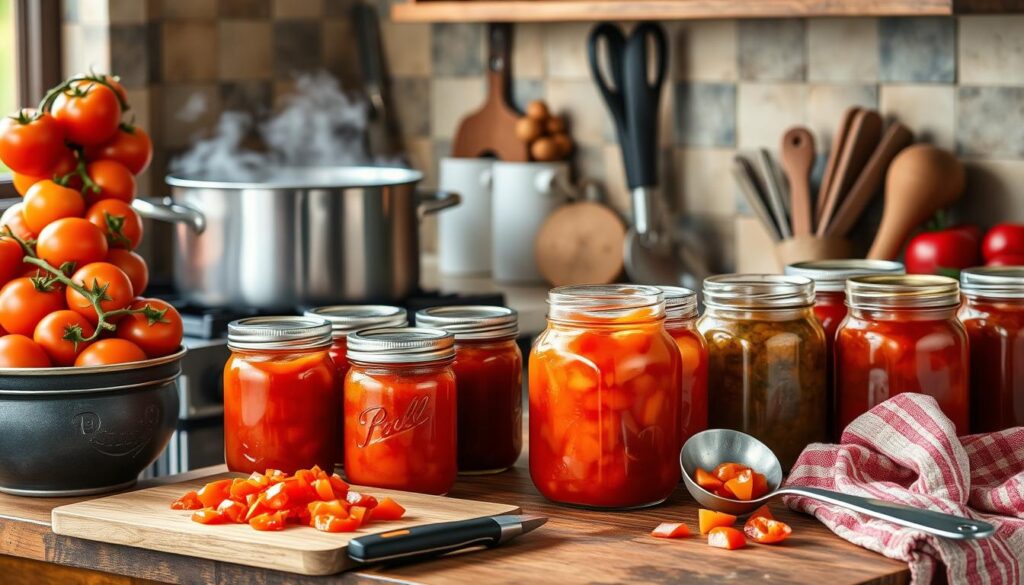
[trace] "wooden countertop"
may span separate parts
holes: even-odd
[[[513,470],[493,476],[460,477],[451,496],[519,504],[525,513],[549,516],[547,525],[502,547],[397,567],[375,567],[324,578],[308,577],[54,535],[50,529],[50,512],[54,507],[87,498],[39,499],[0,495],[0,556],[0,570],[10,577],[17,570],[34,572],[29,578],[14,576],[12,583],[67,583],[72,577],[69,567],[126,576],[117,578],[77,579],[73,582],[136,584],[144,581],[249,585],[351,583],[448,583],[474,585],[501,583],[679,583],[828,583],[832,585],[863,583],[892,585],[910,582],[907,566],[840,540],[813,518],[789,511],[779,502],[772,506],[774,514],[794,527],[794,536],[782,546],[752,546],[735,552],[709,548],[702,537],[671,541],[652,538],[647,533],[662,520],[684,521],[695,530],[697,508],[681,485],[666,504],[645,510],[628,512],[597,512],[555,505],[542,498],[532,486],[524,456]],[[143,486],[223,472],[222,466],[139,484]]]

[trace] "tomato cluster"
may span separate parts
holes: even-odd
[[[700,533],[707,536],[707,544],[713,547],[733,550],[746,547],[747,538],[761,544],[776,544],[788,538],[793,531],[788,525],[775,519],[766,505],[762,505],[750,515],[745,524],[742,532],[732,526],[737,522],[737,516],[701,508],[698,512],[698,522]],[[660,523],[651,533],[652,537],[673,539],[690,537],[691,533],[686,524],[679,522]]]
[[[148,284],[148,268],[143,258],[134,252],[143,235],[143,221],[131,205],[136,189],[135,176],[146,170],[152,158],[152,143],[144,130],[121,122],[129,106],[124,88],[112,76],[75,76],[50,91],[37,109],[23,109],[0,120],[0,160],[12,170],[14,186],[23,198],[0,217],[0,367],[89,366],[137,361],[169,354],[179,349],[182,335],[182,320],[175,309],[163,301],[141,297]]]

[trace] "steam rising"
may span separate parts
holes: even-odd
[[[322,72],[296,77],[296,91],[287,98],[282,110],[265,122],[258,123],[246,112],[224,111],[211,137],[200,140],[187,152],[171,161],[170,171],[178,176],[229,181],[260,181],[276,168],[291,166],[352,166],[370,162],[365,146],[365,135],[368,111],[365,103],[351,98],[343,93],[337,79]],[[185,110],[205,109],[205,104],[195,104],[190,101]],[[262,146],[258,149],[251,147],[254,136]],[[178,116],[190,116],[190,111],[183,111]]]

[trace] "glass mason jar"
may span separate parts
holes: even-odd
[[[346,336],[359,330],[383,327],[403,327],[408,324],[407,313],[404,308],[384,305],[337,305],[315,308],[305,312],[305,317],[325,319],[330,323],[332,342],[329,353],[336,370],[338,411],[337,453],[334,459],[338,465],[343,464],[344,458],[343,440],[344,416],[344,401],[343,394],[344,380],[349,367],[346,355],[347,351]]]
[[[681,386],[682,390],[680,416],[680,448],[691,436],[708,428],[708,405],[707,376],[708,354],[706,341],[696,328],[698,313],[696,292],[686,288],[669,286],[659,286],[665,299],[666,307],[665,328],[675,342],[679,350],[681,359]]]
[[[333,469],[336,453],[338,411],[340,407],[337,397],[336,374],[328,352],[331,341],[329,325],[321,320],[298,317],[255,317],[234,321],[228,325],[228,346],[232,353],[224,368],[224,409],[225,455],[228,468],[233,471],[247,473],[278,469],[288,473],[318,465],[324,469]]]
[[[456,355],[454,365],[457,386],[458,468],[461,473],[474,474],[502,472],[514,464],[522,449],[522,355],[516,342],[518,331],[517,313],[512,309],[494,306],[450,306],[429,308],[416,313],[417,326],[441,329],[454,334]]]
[[[739,430],[756,437],[773,450],[787,471],[807,444],[827,439],[826,345],[824,332],[813,311],[814,282],[804,277],[774,275],[732,274],[707,278],[704,282],[705,314],[698,320],[698,328],[709,345],[709,386],[715,390],[709,394],[709,426]]]
[[[970,433],[993,432],[1016,426],[1024,426],[1024,266],[996,267],[972,268],[961,272],[961,287],[964,299],[958,315],[968,334],[970,353]]]
[[[832,440],[838,440],[842,429],[835,424],[834,344],[837,329],[847,313],[845,288],[846,280],[852,277],[876,274],[905,274],[905,268],[902,263],[893,261],[862,259],[837,259],[801,262],[789,265],[785,268],[785,274],[810,278],[815,284],[815,300],[814,311],[824,331],[826,342],[827,406],[829,432]]]
[[[444,331],[422,328],[382,328],[356,332],[348,337],[347,358],[351,365],[345,381],[345,473],[351,481],[362,485],[442,495],[449,491],[456,477],[456,381],[452,366],[455,355],[453,335]]]
[[[903,392],[918,392],[933,396],[943,411],[956,425],[959,435],[968,432],[968,342],[965,328],[956,317],[960,296],[958,282],[952,278],[926,275],[876,276],[849,278],[846,290],[849,313],[837,332],[835,349],[836,357],[837,424],[841,430],[859,416],[890,397]]]
[[[535,342],[529,359],[530,403],[530,474],[540,493],[552,501],[596,508],[633,508],[653,505],[665,501],[679,482],[679,425],[681,370],[679,350],[664,328],[665,306],[661,292],[655,287],[628,285],[580,285],[555,288],[548,293],[548,327]]]

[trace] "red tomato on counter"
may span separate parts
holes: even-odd
[[[960,225],[943,230],[923,232],[910,240],[905,252],[905,263],[908,274],[935,274],[955,277],[961,269],[968,268],[980,264],[979,247],[981,232],[976,226]]]
[[[1013,265],[1024,264],[1024,224],[999,224],[990,229],[986,234],[982,242],[982,254],[987,265]]]

